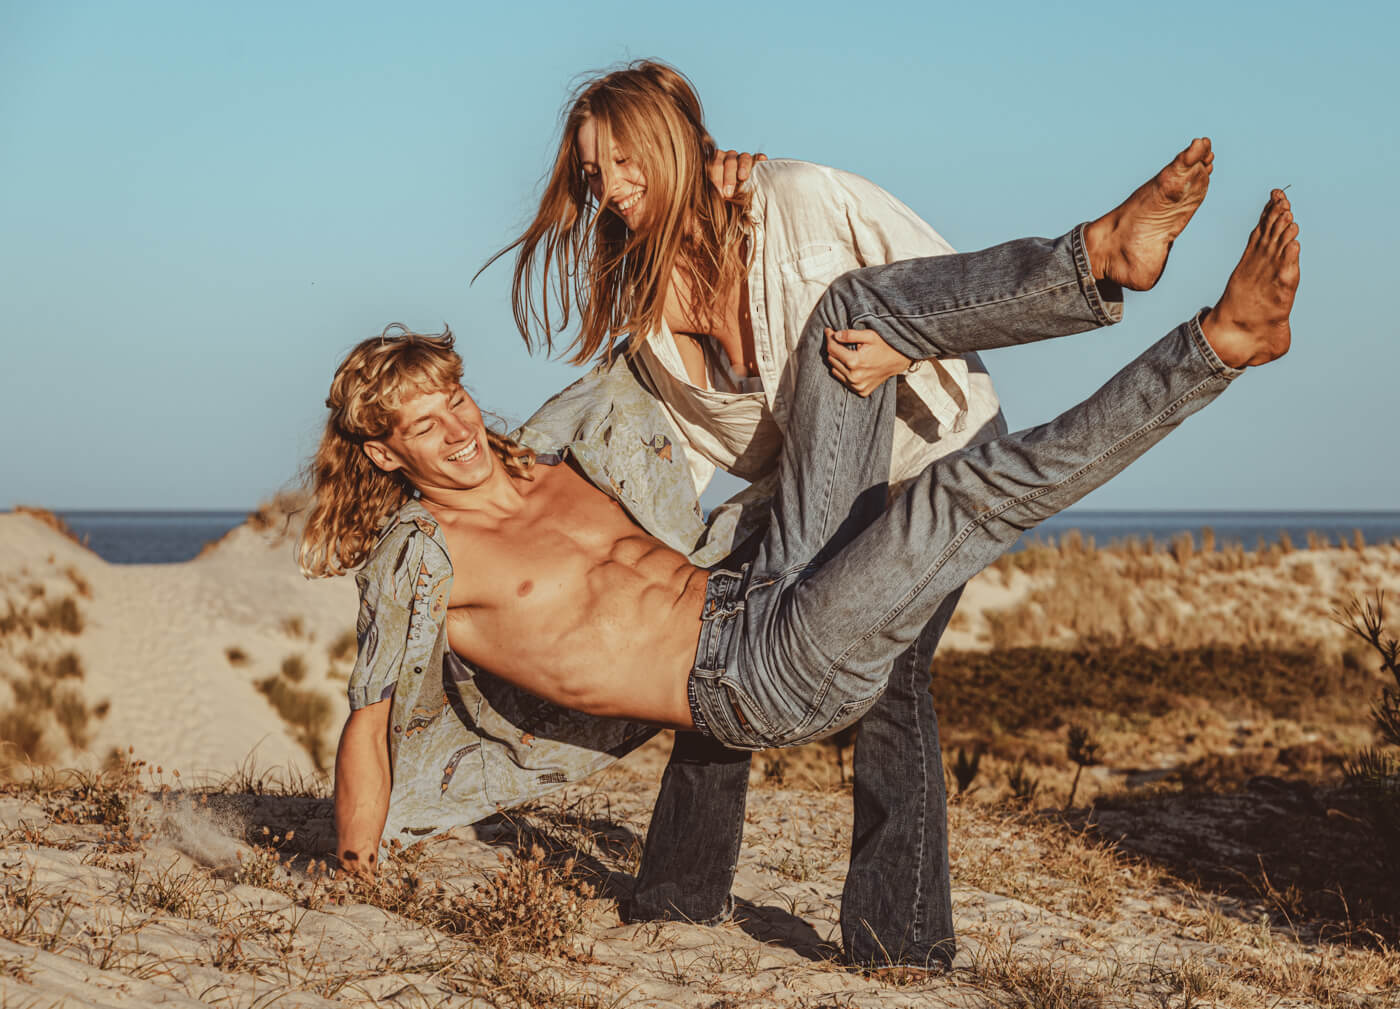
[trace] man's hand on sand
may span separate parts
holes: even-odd
[[[1224,364],[1235,368],[1264,364],[1286,354],[1291,343],[1290,313],[1300,280],[1298,228],[1291,212],[1291,205],[1281,189],[1273,190],[1218,303],[1202,321],[1203,333]]]
[[[767,156],[761,153],[755,155],[747,152],[741,153],[734,150],[721,151],[717,150],[707,170],[711,182],[725,198],[730,198],[736,193],[737,187],[749,178],[754,164],[767,160]]]
[[[1119,206],[1087,226],[1085,234],[1086,251],[1094,279],[1112,281],[1129,290],[1144,291],[1155,286],[1164,269],[1173,241],[1183,230],[1201,204],[1207,191],[1214,158],[1209,138],[1196,138],[1155,176],[1140,187]]]
[[[374,881],[377,858],[375,853],[370,852],[367,857],[362,858],[359,852],[353,849],[345,848],[337,851],[338,868],[336,874],[337,878],[344,879],[357,879],[367,882]]]

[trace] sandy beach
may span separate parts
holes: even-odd
[[[972,582],[933,673],[946,684],[945,751],[981,762],[966,785],[952,779],[951,830],[958,959],[950,975],[906,977],[850,973],[832,959],[851,826],[847,753],[825,744],[756,758],[734,922],[718,927],[620,924],[616,899],[629,890],[669,742],[664,735],[596,778],[418,850],[393,852],[375,888],[330,879],[322,866],[332,843],[327,767],[346,708],[343,689],[353,661],[354,580],[304,581],[278,522],[244,524],[190,563],[113,566],[35,517],[0,513],[0,712],[11,759],[0,808],[0,1006],[54,1006],[785,1006],[1400,1006],[1400,956],[1383,867],[1355,799],[1340,785],[1340,763],[1372,739],[1366,705],[1383,683],[1368,656],[1329,616],[1348,596],[1400,585],[1398,546],[1261,551],[1040,547],[1007,558]],[[1320,670],[1309,700],[1281,688],[1228,696],[1190,687],[1185,657],[1174,692],[1125,710],[1108,687],[1043,713],[1003,711],[999,729],[962,712],[959,692],[995,682],[986,663],[1091,654],[1099,661],[1170,654],[1249,655],[1256,666],[1308,660]],[[1076,781],[1065,753],[1065,724],[1088,724],[1103,753]]]

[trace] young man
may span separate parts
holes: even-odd
[[[894,390],[888,383],[863,399],[828,376],[852,327],[869,327],[903,355],[921,359],[1044,339],[1117,321],[1119,286],[1151,287],[1183,222],[1157,208],[1124,220],[1109,234],[1081,226],[1057,241],[1023,240],[973,254],[912,261],[854,272],[832,285],[809,321],[796,357],[796,416],[785,444],[768,528],[750,562],[735,571],[708,571],[644,528],[662,509],[651,472],[678,464],[663,433],[612,403],[569,435],[568,456],[533,453],[487,432],[459,383],[460,365],[448,338],[383,337],[360,344],[340,368],[329,399],[332,413],[317,461],[317,501],[303,545],[303,565],[312,573],[333,573],[370,558],[362,573],[361,652],[350,688],[352,708],[336,763],[338,854],[348,867],[371,865],[391,800],[407,778],[447,794],[463,761],[479,759],[492,732],[477,701],[495,689],[447,658],[443,637],[463,659],[562,708],[705,732],[734,748],[797,745],[853,722],[879,697],[884,673],[950,591],[1000,555],[1024,531],[1104,482],[1223,390],[1244,366],[1267,363],[1289,348],[1288,317],[1298,280],[1296,229],[1283,193],[1274,191],[1217,306],[1177,327],[1083,403],[1051,422],[959,453],[930,467],[885,509]],[[457,750],[430,753],[410,741],[432,735],[450,707],[458,720]],[[387,641],[376,616],[386,592],[407,605],[404,625]],[[610,749],[628,749],[644,730],[619,724]],[[460,723],[474,727],[477,742],[462,738]],[[388,519],[378,543],[368,532]],[[567,408],[573,389],[550,405]]]

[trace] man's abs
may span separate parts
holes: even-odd
[[[455,574],[447,625],[450,647],[466,660],[541,697],[580,711],[683,727],[690,726],[686,684],[697,646],[706,575],[680,554],[640,529],[616,503],[566,466],[539,467],[520,513],[491,524],[444,523]]]

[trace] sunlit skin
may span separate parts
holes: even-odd
[[[698,643],[706,572],[637,526],[618,504],[567,465],[533,467],[534,480],[511,476],[488,447],[480,412],[463,389],[455,388],[422,393],[403,403],[391,436],[364,445],[370,460],[387,471],[402,471],[422,494],[422,502],[441,524],[455,568],[446,627],[451,648],[464,658],[537,695],[584,712],[693,729],[685,690]],[[1289,315],[1299,281],[1298,229],[1284,193],[1274,190],[1220,299],[1201,325],[1207,340],[1224,363],[1233,367],[1264,364],[1288,352],[1290,341]],[[386,739],[390,700],[353,711],[342,735],[336,763],[336,827],[342,868],[370,874],[388,808],[390,779]],[[1159,230],[1162,264],[1173,229]]]
[[[719,298],[719,304],[703,314],[696,311],[685,262],[680,262],[673,271],[665,300],[664,318],[674,337],[691,383],[703,387],[707,384],[703,340],[713,340],[723,351],[735,376],[747,377],[757,373],[756,354],[748,304],[748,288],[744,277],[737,278]],[[645,235],[657,208],[648,203],[646,175],[628,148],[614,136],[605,160],[598,149],[596,125],[591,117],[581,123],[575,139],[576,151],[590,190],[604,212],[617,214],[632,231]]]
[[[459,656],[541,697],[573,709],[691,729],[685,685],[697,644],[706,573],[633,523],[620,506],[567,465],[535,465],[531,480],[511,476],[488,447],[480,412],[463,389],[423,393],[401,404],[399,424],[387,439],[366,443],[365,452],[382,470],[402,472],[421,493],[421,502],[441,525],[455,567],[447,625],[450,646]]]

